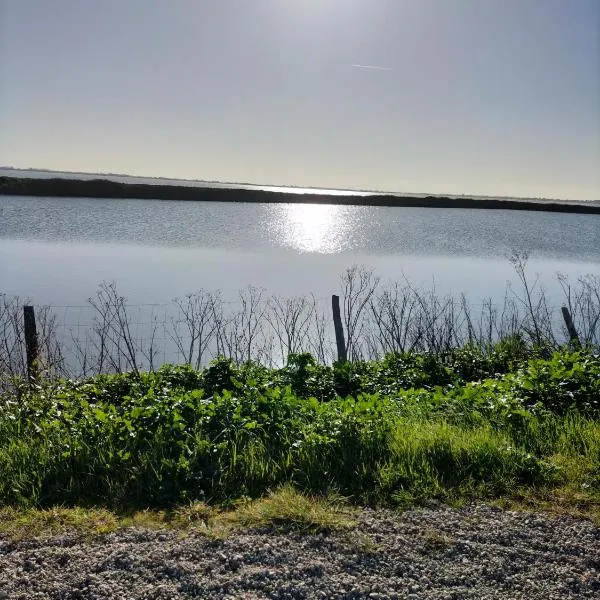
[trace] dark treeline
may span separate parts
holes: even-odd
[[[365,196],[317,194],[297,194],[249,189],[203,187],[172,185],[125,183],[103,179],[83,180],[59,178],[30,178],[0,177],[0,195],[105,198],[180,200],[232,202],[297,203],[408,207],[429,207],[527,210],[595,214],[600,214],[600,205],[565,202],[539,202],[528,200],[508,200],[492,198],[481,199],[464,197],[454,198],[439,196],[430,196],[418,197],[387,194],[378,194]]]

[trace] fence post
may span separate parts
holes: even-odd
[[[38,371],[38,367],[37,363],[38,359],[38,339],[36,327],[34,307],[32,306],[24,306],[24,328],[26,351],[28,380],[31,382],[37,380]]]
[[[342,322],[341,317],[339,301],[339,296],[335,295],[332,295],[332,309],[336,340],[337,347],[338,361],[347,361],[347,355]]]
[[[567,307],[563,306],[561,309],[564,320],[570,337],[570,341],[573,345],[580,346],[580,342],[579,337],[571,316],[570,312]]]

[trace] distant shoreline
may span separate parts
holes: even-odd
[[[88,180],[61,178],[36,178],[0,176],[0,195],[55,197],[158,200],[265,203],[302,203],[371,206],[444,208],[499,209],[590,214],[600,214],[600,205],[595,203],[586,204],[569,201],[538,201],[522,199],[518,200],[494,198],[453,197],[432,195],[420,197],[390,194],[348,195],[336,195],[324,193],[308,193],[304,194],[241,188],[201,187],[178,185],[123,183],[101,178]]]

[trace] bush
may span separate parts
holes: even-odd
[[[283,369],[270,370],[251,362],[240,366],[220,359],[202,373],[187,367],[165,367],[154,373],[102,376],[80,381],[66,380],[25,393],[19,401],[7,396],[0,398],[0,505],[96,505],[116,507],[170,506],[198,499],[219,503],[260,494],[290,481],[302,490],[319,493],[334,491],[362,502],[394,504],[434,497],[494,497],[522,486],[551,488],[558,485],[598,487],[600,468],[600,424],[598,420],[600,360],[587,352],[558,352],[548,360],[532,359],[515,373],[464,382],[470,349],[460,355],[462,374],[437,357],[422,354],[389,355],[382,361],[320,366],[308,355],[292,355]],[[485,364],[478,357],[470,374],[480,373]]]

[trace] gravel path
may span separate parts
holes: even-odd
[[[600,598],[600,529],[587,522],[564,517],[554,518],[535,514],[508,512],[479,505],[456,510],[444,507],[413,510],[400,514],[384,511],[361,511],[357,527],[348,533],[309,536],[252,531],[236,533],[224,540],[214,540],[192,533],[186,537],[175,531],[124,530],[90,540],[71,535],[13,543],[0,539],[0,599],[92,599],[249,598],[304,598],[515,599]]]

